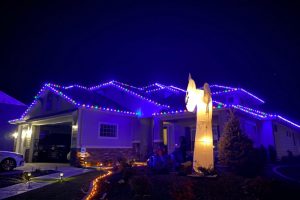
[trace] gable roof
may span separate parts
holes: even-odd
[[[26,115],[36,103],[38,98],[42,95],[45,90],[51,91],[65,99],[69,102],[78,107],[86,108],[110,112],[116,112],[136,116],[142,116],[142,111],[137,109],[137,107],[127,106],[128,102],[124,102],[122,98],[134,100],[133,105],[136,101],[145,102],[146,108],[150,107],[151,115],[163,115],[181,113],[185,112],[185,104],[184,100],[186,92],[185,90],[172,85],[167,86],[159,83],[155,83],[144,87],[138,87],[115,81],[111,81],[109,82],[89,87],[78,85],[63,86],[55,84],[47,83],[44,86],[39,92],[36,98],[23,114],[19,120],[23,120]],[[214,100],[213,105],[215,109],[220,108],[233,108],[259,119],[278,119],[290,124],[300,129],[300,125],[297,124],[279,115],[271,114],[244,106],[236,104],[226,104],[222,102]],[[265,102],[258,97],[244,89],[217,85],[211,85],[212,95],[216,97],[221,94],[240,92],[248,96],[261,103]],[[119,100],[113,97],[119,95]]]

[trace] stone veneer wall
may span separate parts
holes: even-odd
[[[132,148],[87,148],[86,150],[89,154],[90,156],[86,159],[90,162],[103,162],[111,160],[114,161],[118,160],[120,158],[133,159],[134,157],[134,153]]]

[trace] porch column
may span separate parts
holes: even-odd
[[[73,166],[81,166],[80,159],[81,158],[77,157],[77,153],[80,152],[80,148],[83,147],[82,144],[82,130],[81,132],[82,126],[82,111],[83,110],[79,109],[78,110],[72,113],[72,118],[73,116],[72,123],[71,141],[70,154],[70,159],[69,157],[70,165]]]
[[[21,151],[21,147],[22,133],[22,125],[18,125],[18,135],[16,140],[15,151],[15,152],[19,153],[23,153]]]
[[[29,153],[28,162],[34,162],[34,159],[36,159],[36,156],[34,154],[37,150],[38,152],[38,144],[37,142],[39,138],[40,130],[40,126],[36,126],[32,125],[32,134],[30,140]]]

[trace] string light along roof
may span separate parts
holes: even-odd
[[[103,111],[107,112],[111,112],[120,113],[133,116],[140,116],[140,112],[135,112],[109,107],[107,105],[83,104],[66,94],[68,90],[75,89],[80,89],[88,91],[93,91],[106,86],[112,86],[120,89],[124,91],[137,97],[161,107],[165,110],[161,112],[152,113],[153,116],[166,115],[170,115],[182,113],[186,112],[186,109],[181,109],[171,110],[177,107],[159,103],[141,94],[148,94],[161,91],[166,90],[175,94],[179,94],[180,99],[186,91],[173,85],[167,86],[159,83],[155,83],[144,87],[137,87],[133,86],[113,80],[113,81],[108,82],[90,87],[86,87],[78,84],[67,86],[63,86],[55,84],[50,83],[46,83],[38,93],[35,97],[35,99],[19,119],[11,120],[12,123],[16,121],[23,121],[25,117],[32,108],[39,102],[39,98],[43,95],[45,91],[49,90],[60,96],[72,104],[79,108],[83,108]],[[236,104],[226,104],[222,102],[218,101],[213,101],[213,109],[228,108],[234,108],[250,115],[259,119],[278,119],[283,121],[294,126],[295,127],[300,128],[300,125],[293,122],[285,118],[280,115],[274,114],[269,114],[265,112],[259,110]],[[212,88],[217,88],[222,89],[211,94],[216,95],[223,93],[227,93],[235,91],[241,91],[249,95],[262,102],[264,101],[244,89],[218,85],[211,85]]]
[[[262,120],[265,119],[278,119],[283,121],[295,127],[300,128],[300,125],[293,122],[285,118],[280,115],[274,114],[269,114],[265,112],[254,109],[239,105],[231,104],[227,104],[217,101],[213,101],[213,109],[232,108],[241,111],[254,117]],[[165,111],[157,113],[153,113],[153,116],[164,116],[178,114],[186,113],[188,111],[184,109],[181,109],[179,110]]]
[[[151,89],[145,89],[146,94],[147,93],[150,93],[161,90],[169,90],[173,92],[185,92],[184,90],[177,88],[173,86],[168,86],[157,83],[156,83],[151,86],[157,86],[156,88],[154,87]]]
[[[265,101],[248,91],[242,88],[231,87],[227,86],[217,85],[213,85],[209,86],[212,88],[216,88],[217,90],[216,92],[212,92],[212,95],[218,95],[220,94],[233,92],[240,91],[252,97],[261,103],[265,103]],[[166,88],[175,92],[179,91],[182,92],[186,92],[186,90],[176,87],[172,85],[168,86],[162,84],[156,83],[140,88],[137,89],[145,91],[147,93],[158,91]],[[132,87],[134,86],[129,86]],[[156,86],[158,87],[155,87]]]
[[[31,109],[38,103],[41,96],[47,91],[51,91],[60,96],[68,102],[79,108],[81,108],[97,110],[101,111],[119,113],[134,116],[138,116],[139,113],[130,111],[122,110],[115,108],[107,107],[106,105],[104,106],[95,105],[85,104],[80,103],[76,101],[70,97],[64,94],[62,91],[58,90],[58,88],[63,89],[69,89],[73,87],[69,87],[71,86],[66,87],[58,85],[47,83],[46,83],[38,93],[35,97],[35,99],[30,105],[27,109],[21,116],[19,119],[11,120],[8,122],[13,123],[17,121],[22,121],[26,120],[24,119]],[[90,90],[87,88],[81,88],[83,89]]]
[[[132,91],[122,86],[129,86],[128,84],[124,84],[116,81],[111,81],[106,83],[105,83],[94,86],[88,88],[83,86],[78,85],[74,85],[68,86],[66,87],[54,84],[48,84],[51,86],[64,89],[68,89],[76,87],[83,89],[89,90],[90,91],[94,91],[108,85],[115,87],[124,91],[130,94],[147,101],[158,106],[161,106],[166,108],[170,108],[170,106],[169,105],[165,105],[154,101],[153,100],[146,97],[138,93]],[[130,87],[137,89],[137,87],[131,86]]]
[[[253,94],[246,90],[242,88],[238,88],[225,86],[219,85],[212,85],[209,87],[214,88],[218,88],[223,89],[225,90],[220,90],[216,92],[212,92],[212,95],[216,95],[226,93],[240,91],[252,97],[257,100],[261,103],[265,103],[265,101]]]
[[[131,94],[143,99],[148,101],[149,102],[154,104],[160,106],[167,108],[171,108],[170,107],[169,105],[164,105],[154,101],[139,94],[125,88],[121,86],[116,84],[113,82],[112,81],[112,85],[121,89]]]

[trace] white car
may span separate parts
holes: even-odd
[[[24,160],[23,155],[20,154],[15,152],[5,151],[0,151],[0,168],[3,170],[8,171],[12,170],[17,167],[25,165],[24,164]]]

